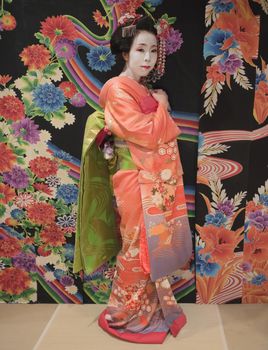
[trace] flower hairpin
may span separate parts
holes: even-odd
[[[126,13],[120,17],[118,21],[118,22],[122,27],[122,38],[134,36],[136,32],[136,24],[138,20],[139,19],[143,16],[142,15],[134,13]]]

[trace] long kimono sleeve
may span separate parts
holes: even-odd
[[[163,105],[159,103],[156,111],[151,113],[146,114],[142,112],[138,103],[125,86],[119,86],[116,84],[110,87],[107,96],[105,111],[105,120],[106,124],[111,131],[120,138],[121,138],[146,148],[151,149],[155,149],[159,144],[168,142],[178,136],[180,132],[174,121],[172,119]]]

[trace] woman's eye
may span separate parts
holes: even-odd
[[[157,49],[154,49],[150,52],[155,53],[157,52]]]
[[[144,52],[144,49],[140,48],[138,49],[137,50],[137,51],[142,52]]]

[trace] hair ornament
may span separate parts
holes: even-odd
[[[136,24],[138,20],[142,17],[144,17],[142,15],[134,13],[125,13],[124,15],[119,18],[118,22],[122,27],[122,38],[134,36],[136,32]]]

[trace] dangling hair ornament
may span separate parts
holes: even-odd
[[[142,15],[134,13],[125,13],[124,15],[119,18],[118,22],[122,27],[122,36],[123,38],[127,37],[131,37],[135,35],[136,31],[136,24],[138,20],[138,19],[142,17]]]
[[[151,82],[155,83],[158,80],[162,77],[165,71],[166,55],[166,42],[164,38],[158,35],[158,55],[156,65],[154,69],[150,72],[148,76],[144,78],[146,82],[146,83]]]

